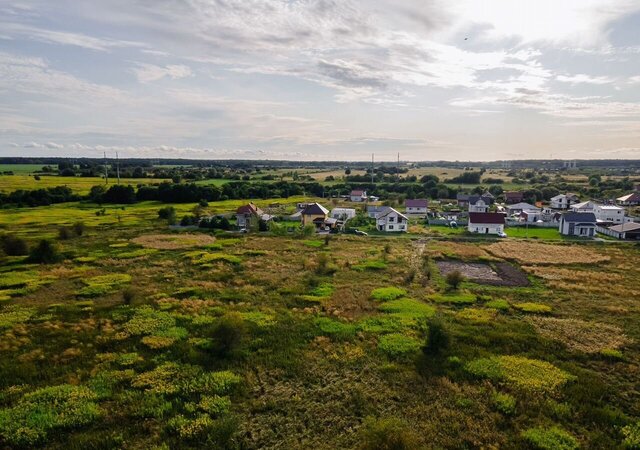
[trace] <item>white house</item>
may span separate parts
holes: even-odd
[[[551,198],[550,201],[550,206],[555,209],[567,209],[573,204],[579,202],[579,198],[576,194],[568,193],[566,194],[560,194]]]
[[[376,218],[380,215],[386,212],[390,207],[386,206],[369,205],[368,207],[367,205],[367,214],[369,218]]]
[[[352,208],[334,208],[331,210],[330,217],[332,218],[344,221],[355,218],[356,214],[356,210]]]
[[[628,221],[625,217],[625,209],[621,207],[612,205],[596,205],[594,210],[595,216],[598,222],[604,222],[617,224],[624,223]]]
[[[482,198],[478,198],[474,203],[470,199],[468,210],[469,212],[473,212],[484,213],[488,212],[489,206]]]
[[[469,212],[468,231],[473,233],[488,234],[493,234],[498,235],[504,233],[505,220],[504,215],[499,213],[475,212]]]
[[[508,205],[506,208],[509,215],[520,215],[524,211],[532,212],[536,212],[540,213],[542,209],[535,207],[537,206],[524,202],[520,202],[522,203],[517,203],[512,205]]]
[[[367,200],[367,195],[366,191],[362,190],[352,190],[350,194],[350,200],[353,202],[363,202]]]
[[[405,202],[406,213],[416,215],[426,216],[428,209],[428,201],[425,199],[407,199]]]
[[[388,208],[387,210],[376,217],[377,228],[379,231],[392,232],[408,232],[408,218],[396,210],[392,208]]]
[[[596,225],[596,216],[592,213],[582,213],[568,212],[561,215],[559,226],[559,230],[562,235],[570,236],[593,237],[595,233]]]
[[[595,210],[596,205],[594,202],[588,201],[584,201],[586,202],[577,203],[570,206],[569,209],[573,212],[594,212]]]

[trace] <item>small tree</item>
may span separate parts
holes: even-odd
[[[427,342],[423,349],[423,354],[433,356],[440,354],[449,347],[450,341],[449,337],[441,321],[434,319],[428,325],[428,331]]]
[[[27,244],[25,240],[19,237],[12,234],[8,234],[0,237],[0,244],[2,245],[2,249],[7,256],[20,256],[28,254],[28,248]]]
[[[73,229],[76,236],[82,236],[84,233],[85,229],[85,225],[83,222],[79,221],[73,224]]]
[[[72,235],[71,231],[68,227],[64,226],[60,226],[58,230],[58,235],[60,240],[66,240],[70,239]]]
[[[165,207],[158,210],[158,217],[161,219],[165,219],[169,225],[173,225],[176,223],[177,217],[175,208],[171,206],[167,206],[169,207]]]
[[[446,275],[446,282],[449,287],[453,290],[457,290],[462,282],[464,281],[464,277],[460,271],[456,270],[456,271],[451,272]]]
[[[211,337],[213,338],[215,351],[222,356],[228,356],[238,349],[246,337],[247,333],[246,325],[242,317],[236,313],[230,313],[222,317],[214,329]]]
[[[122,293],[123,303],[126,305],[130,305],[136,297],[136,293],[134,289],[130,287],[127,287]]]
[[[39,244],[31,250],[28,260],[29,262],[43,264],[49,264],[54,263],[60,261],[61,257],[59,253],[58,249],[51,241],[44,239],[39,242]]]

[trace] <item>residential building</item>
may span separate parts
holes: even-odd
[[[519,203],[523,201],[524,196],[523,192],[517,191],[512,191],[510,192],[505,192],[504,195],[505,199],[505,203],[509,205]]]
[[[579,202],[579,198],[576,194],[570,193],[565,194],[560,194],[555,196],[550,199],[550,206],[555,209],[568,209],[571,205]]]
[[[621,207],[613,205],[596,205],[594,209],[595,216],[598,222],[605,223],[610,223],[615,224],[624,223],[628,221],[625,217],[625,209]]]
[[[516,215],[520,215],[524,211],[541,212],[541,209],[536,207],[537,206],[524,202],[506,206],[507,211],[509,216]]]
[[[630,222],[621,224],[615,225],[608,228],[598,227],[598,232],[620,239],[640,240],[640,223]]]
[[[258,207],[254,203],[249,203],[249,204],[239,207],[236,212],[236,221],[238,229],[247,229],[256,228],[258,223],[260,219],[267,221],[272,217],[266,214]]]
[[[594,202],[588,201],[584,201],[586,202],[577,203],[570,206],[569,209],[573,212],[594,212],[595,210],[596,205]]]
[[[376,218],[381,214],[387,211],[390,207],[386,206],[382,206],[371,205],[367,206],[367,214],[369,218]]]
[[[640,192],[633,192],[633,193],[620,197],[616,199],[616,203],[621,206],[635,206],[640,205]]]
[[[362,190],[352,190],[350,194],[350,200],[353,202],[363,202],[367,200],[367,195],[366,191]]]
[[[596,225],[596,217],[594,213],[582,213],[569,212],[562,214],[559,224],[559,230],[562,235],[570,236],[593,237],[595,233]]]
[[[493,213],[469,212],[468,231],[474,233],[499,235],[504,233],[505,218],[503,214],[499,213]]]
[[[471,212],[475,212],[484,213],[488,212],[489,206],[483,199],[479,197],[474,201],[472,196],[469,201],[468,211]]]
[[[331,210],[330,217],[339,220],[344,221],[355,218],[356,214],[356,210],[352,208],[335,208]]]
[[[428,201],[425,199],[406,199],[405,202],[405,212],[408,214],[426,216],[428,209]]]
[[[456,195],[457,204],[462,207],[467,207],[469,203],[470,195],[468,194],[460,194],[460,193]]]
[[[323,225],[328,216],[329,212],[326,208],[321,205],[317,203],[309,203],[301,212],[301,217],[302,225],[305,226],[311,224],[318,226]]]
[[[408,218],[404,215],[394,209],[389,207],[386,211],[381,214],[377,216],[376,221],[378,231],[393,232],[404,232],[408,231]]]

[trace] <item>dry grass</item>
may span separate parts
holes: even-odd
[[[625,279],[619,274],[609,272],[599,271],[587,271],[545,266],[523,266],[522,268],[526,271],[532,274],[547,280],[559,280],[571,282],[579,282],[584,283],[585,281],[598,283],[615,282]]]
[[[428,252],[432,257],[455,257],[468,260],[473,260],[481,258],[490,259],[491,257],[487,251],[478,245],[466,243],[448,242],[439,242],[435,245],[426,247]]]
[[[588,264],[609,261],[610,257],[602,254],[593,250],[576,245],[558,245],[526,242],[508,241],[501,241],[485,247],[488,252],[497,257],[513,260],[526,264]]]
[[[621,329],[616,326],[594,322],[590,322],[574,319],[565,319],[536,316],[532,316],[527,319],[534,326],[538,333],[547,338],[559,341],[565,344],[569,349],[586,353],[598,353],[606,349],[617,349],[631,343],[630,339],[625,336]]]
[[[148,248],[163,250],[170,250],[183,249],[207,245],[214,243],[216,238],[206,234],[150,234],[148,235],[142,235],[130,240],[134,243],[142,246]]]

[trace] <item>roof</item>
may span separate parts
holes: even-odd
[[[388,210],[377,216],[377,220],[378,219],[388,216],[389,214],[394,213],[408,220],[407,216],[404,215],[393,208],[389,207],[388,206]]]
[[[337,208],[333,208],[331,211],[332,214],[339,213],[356,213],[356,210],[352,208],[345,208],[335,207]]]
[[[385,211],[391,207],[387,206],[373,205],[368,205],[370,206],[367,206],[367,211],[368,213],[381,212]]]
[[[302,214],[305,215],[327,215],[329,212],[326,208],[321,205],[317,203],[310,203],[303,209]]]
[[[569,222],[594,223],[592,224],[596,224],[596,219],[595,214],[590,212],[579,213],[573,212],[569,212],[571,213],[566,213],[562,215],[564,221]]]
[[[360,196],[364,195],[366,191],[362,190],[352,190],[350,194],[350,196]]]
[[[610,227],[609,230],[611,230],[617,232],[639,231],[640,231],[640,223],[630,222],[622,224],[621,224]]]
[[[635,192],[630,194],[617,198],[617,200],[622,202],[633,201],[640,201],[640,193]]]
[[[425,209],[428,205],[428,201],[425,199],[407,199],[405,202],[405,206],[408,207],[425,207]]]
[[[456,197],[457,200],[469,200],[470,195],[468,194],[464,194],[458,193]]]
[[[524,196],[524,193],[520,191],[513,191],[511,192],[505,192],[504,194],[506,198],[512,197],[521,198]]]
[[[238,214],[244,214],[261,215],[262,211],[254,204],[253,203],[249,203],[238,208],[236,212]]]
[[[516,204],[505,206],[509,210],[517,210],[517,209],[533,211],[540,211],[540,208],[538,208],[534,205],[525,202],[521,202]]]
[[[557,195],[553,197],[552,196],[550,200],[556,200],[561,198],[565,198],[568,196],[565,194],[559,194]]]
[[[505,220],[504,215],[500,213],[489,213],[469,212],[469,222],[479,224],[504,224]]]
[[[495,198],[493,194],[492,195],[489,191],[485,191],[481,196],[481,197],[490,198]]]
[[[618,206],[612,205],[597,205],[598,208],[602,210],[624,210],[624,208]]]
[[[595,206],[596,205],[592,202],[590,201],[586,201],[584,202],[579,203],[572,205],[571,204],[571,209],[582,209],[586,207],[590,207],[592,210]]]

